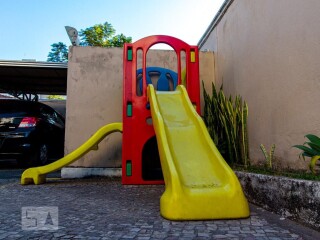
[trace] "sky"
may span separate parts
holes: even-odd
[[[51,49],[51,44],[59,42],[64,42],[68,47],[71,43],[64,27],[71,26],[79,30],[108,21],[116,30],[116,34],[123,33],[126,37],[130,36],[134,42],[144,37],[157,34],[169,35],[180,39],[191,45],[196,45],[225,0],[112,0],[1,0],[0,3],[0,59],[5,60],[11,60],[34,59],[37,61],[47,61],[47,56]]]

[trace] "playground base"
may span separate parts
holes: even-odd
[[[173,220],[227,219],[232,218],[244,218],[249,216],[249,209],[248,204],[236,175],[223,159],[210,137],[204,124],[191,102],[185,89],[182,85],[177,86],[176,91],[168,92],[155,91],[152,85],[149,85],[148,90],[152,118],[157,140],[163,174],[166,186],[165,191],[160,200],[160,214],[165,218]],[[21,184],[41,184],[46,182],[46,174],[57,170],[75,161],[91,150],[97,150],[99,142],[108,135],[114,132],[122,132],[122,123],[112,123],[101,128],[80,147],[63,158],[45,166],[31,168],[24,171],[21,178]]]

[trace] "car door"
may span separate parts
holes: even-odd
[[[40,114],[41,112],[42,117],[45,122],[46,132],[46,138],[49,145],[49,149],[51,157],[61,157],[63,156],[64,146],[64,138],[65,126],[64,119],[51,108],[47,106],[44,105],[41,109]]]

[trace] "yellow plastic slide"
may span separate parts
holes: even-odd
[[[46,174],[56,171],[67,165],[68,165],[80,158],[87,153],[92,150],[98,150],[98,145],[105,137],[111,133],[116,132],[122,132],[122,123],[112,123],[102,127],[91,137],[82,145],[78,148],[69,154],[62,158],[50,164],[44,166],[38,167],[30,168],[24,171],[21,177],[21,185],[30,184],[40,184],[45,183],[46,179]]]
[[[247,201],[244,195],[240,184],[235,174],[222,157],[212,141],[202,120],[195,110],[184,87],[180,84],[174,92],[163,92],[155,91],[152,85],[148,85],[148,97],[150,102],[153,124],[155,130],[164,178],[165,184],[165,191],[161,197],[160,202],[160,209],[161,215],[165,218],[173,220],[227,219],[248,217],[250,213]]]

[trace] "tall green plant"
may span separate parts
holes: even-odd
[[[205,105],[204,108],[204,121],[208,129],[210,135],[223,157],[231,164],[240,164],[246,166],[250,165],[249,154],[248,133],[247,129],[248,107],[246,102],[242,100],[241,96],[236,96],[234,100],[231,96],[228,99],[223,92],[223,85],[218,92],[215,85],[212,82],[212,97],[207,93],[203,83],[203,92]]]
[[[262,151],[265,158],[267,167],[270,169],[274,168],[273,167],[273,163],[275,148],[275,144],[272,144],[271,149],[270,147],[270,151],[269,154],[266,150],[265,146],[262,144],[260,144],[260,148]]]

